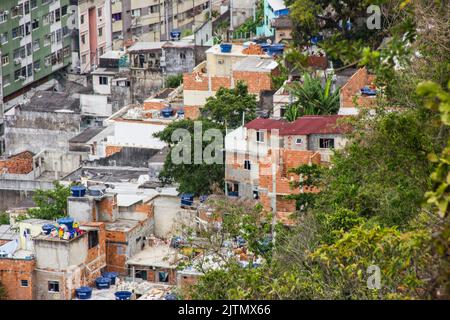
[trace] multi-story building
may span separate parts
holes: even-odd
[[[177,35],[183,30],[193,30],[193,27],[202,25],[206,18],[206,13],[210,5],[210,0],[111,0],[112,4],[112,17],[113,45],[114,49],[119,49],[136,41],[156,41],[171,40],[171,32],[176,31]]]
[[[109,51],[112,50],[111,0],[78,0],[78,22],[77,20],[78,30],[79,57],[78,71],[83,74],[88,73],[92,70],[94,66],[98,65],[100,56]]]
[[[276,19],[283,16],[287,16],[289,13],[289,8],[285,5],[284,0],[264,0],[264,18],[263,25],[257,28],[257,36],[271,37],[275,35],[275,30],[271,23]]]
[[[3,100],[6,102],[49,80],[54,72],[67,66],[71,60],[71,46],[70,30],[67,25],[67,19],[72,13],[68,11],[70,0],[1,0],[0,5],[0,42],[1,52]]]
[[[288,200],[284,196],[306,192],[315,192],[314,189],[303,190],[291,188],[291,182],[299,180],[299,176],[289,172],[289,170],[305,164],[319,164],[328,165],[334,149],[339,149],[343,148],[347,140],[345,135],[350,128],[339,120],[344,117],[335,115],[328,116],[304,116],[293,122],[288,122],[284,120],[258,118],[227,134],[225,141],[226,161],[225,178],[228,196],[259,199],[266,210],[275,210],[279,220],[289,224],[289,215],[296,210],[295,200]],[[276,202],[270,201],[276,197]]]

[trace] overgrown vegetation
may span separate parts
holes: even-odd
[[[169,76],[167,77],[165,83],[166,88],[176,88],[180,86],[183,82],[183,75],[181,74],[177,74],[179,75],[175,75]]]
[[[366,40],[362,44],[368,48],[352,49],[358,42],[357,29],[340,30],[334,19],[326,19],[323,29],[336,30],[336,58],[342,62],[361,61],[376,75],[378,85],[385,89],[377,98],[377,111],[370,116],[364,112],[351,123],[354,129],[347,146],[332,157],[332,166],[325,168],[317,175],[312,168],[300,167],[295,170],[305,178],[316,177],[306,183],[321,187],[321,191],[311,199],[300,199],[296,228],[287,229],[277,226],[274,246],[263,263],[256,268],[242,267],[233,258],[225,259],[220,269],[206,269],[198,284],[192,287],[189,295],[194,298],[215,299],[450,299],[448,241],[450,233],[449,212],[449,157],[450,135],[449,121],[450,105],[450,44],[448,23],[439,23],[448,19],[448,9],[443,2],[427,0],[412,0],[402,2],[390,1],[383,13],[388,19],[393,11],[397,15],[395,20],[387,20],[383,32],[392,38],[382,49],[374,50],[381,39],[382,33],[365,33]],[[307,30],[306,37],[320,30],[316,15],[330,4],[336,6],[337,16],[346,21],[367,8],[368,2],[346,2],[349,7],[345,8],[335,1],[322,1],[296,0],[293,4],[293,15],[299,30]],[[245,234],[244,224],[240,221],[237,228],[239,236]],[[245,217],[252,214],[253,209],[249,208],[240,213]],[[267,220],[255,221],[256,226],[267,226]],[[376,272],[379,272],[381,287],[376,286]],[[351,57],[339,51],[344,48],[351,52]],[[429,21],[437,22],[431,27]]]
[[[70,187],[64,186],[58,182],[54,182],[54,188],[50,190],[36,190],[33,196],[33,200],[36,204],[36,208],[32,208],[28,210],[28,214],[30,218],[53,220],[63,217],[67,216],[67,199],[71,194]]]
[[[10,222],[9,215],[5,212],[0,212],[0,225],[5,224],[10,224]]]
[[[6,300],[7,298],[7,293],[6,289],[2,283],[0,281],[0,300]]]

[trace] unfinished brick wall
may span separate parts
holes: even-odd
[[[211,90],[213,91],[217,91],[221,88],[231,88],[231,78],[229,77],[211,77]]]
[[[151,100],[153,101],[144,101],[143,109],[144,111],[153,110],[158,110],[158,111],[163,109],[167,106],[166,105],[164,102],[160,101],[155,101]]]
[[[207,75],[203,73],[198,72],[195,72],[191,73],[185,73],[183,76],[183,89],[186,90],[208,91],[209,84]]]
[[[199,118],[200,114],[200,107],[198,106],[184,106],[184,116],[185,118],[195,120]]]
[[[33,295],[34,271],[36,265],[35,260],[10,259],[6,258],[0,258],[0,281],[6,289],[7,293],[7,300],[33,300]],[[28,287],[22,287],[21,280],[28,280]]]
[[[257,94],[261,93],[263,91],[269,91],[273,89],[271,73],[263,72],[257,72],[237,71],[233,71],[233,75],[235,82],[240,81],[245,82],[248,86],[248,90],[250,93]],[[275,74],[277,73],[272,73]]]
[[[0,173],[7,174],[26,174],[30,173],[33,169],[33,153],[29,152],[30,151],[26,151],[8,158],[4,160],[0,160]]]
[[[137,212],[145,213],[149,219],[154,217],[154,207],[153,203],[143,203],[145,204],[140,204],[136,205],[135,210]]]
[[[356,105],[364,107],[369,107],[374,105],[375,101],[374,97],[367,97],[359,95],[360,89],[367,85],[369,85],[375,81],[375,77],[373,75],[369,75],[365,67],[358,70],[348,81],[341,89],[340,94],[340,102],[342,107],[355,107]]]
[[[106,198],[102,199],[102,201],[100,201],[98,206],[99,210],[99,217],[101,221],[109,222],[113,222],[116,220],[117,210],[118,212],[117,199],[117,194],[108,194]]]
[[[108,145],[107,147],[106,145],[105,151],[106,157],[108,157],[112,155],[121,151],[123,147],[119,146]]]

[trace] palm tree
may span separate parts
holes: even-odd
[[[332,94],[331,91],[332,80],[330,76],[326,81],[324,89],[322,86],[320,79],[315,78],[306,73],[303,76],[304,79],[303,84],[297,83],[290,85],[287,89],[296,99],[295,105],[298,107],[298,112],[299,116],[308,115],[325,115],[336,114],[339,109],[339,90],[335,90]]]

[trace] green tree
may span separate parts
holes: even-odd
[[[332,80],[328,78],[323,89],[320,79],[313,77],[306,73],[303,75],[304,83],[292,83],[287,88],[291,95],[295,97],[296,101],[293,108],[298,108],[298,112],[300,116],[307,115],[319,115],[336,114],[339,109],[339,90],[335,90],[332,94],[331,90]]]
[[[181,74],[176,75],[168,76],[165,83],[166,88],[176,88],[180,86],[183,82],[183,75]]]
[[[160,173],[159,178],[163,183],[168,184],[177,183],[179,191],[185,193],[192,193],[196,195],[209,194],[214,187],[224,188],[224,167],[222,155],[219,155],[223,163],[216,163],[208,164],[203,161],[195,164],[194,157],[196,139],[202,139],[195,134],[195,121],[188,119],[184,119],[170,124],[162,131],[154,135],[169,145],[170,151],[164,163],[163,169]],[[207,119],[201,119],[196,123],[201,123],[202,127],[201,133],[202,137],[206,131],[210,129],[216,129],[223,133],[223,128],[218,124]],[[187,151],[176,150],[177,146],[181,146],[180,137],[173,141],[173,134],[179,130],[184,130],[186,140],[189,147]],[[173,160],[174,153],[179,154],[179,152],[189,152],[188,161],[181,163],[176,163]],[[215,141],[204,141],[196,140],[200,143],[201,149],[201,156],[203,160],[203,153],[209,144]]]
[[[10,224],[10,222],[9,215],[5,212],[0,212],[0,225],[5,224]]]
[[[6,300],[7,298],[7,293],[6,289],[2,283],[0,281],[0,300]]]
[[[30,217],[34,218],[52,220],[63,217],[67,216],[67,198],[71,195],[70,187],[63,186],[58,182],[54,182],[54,188],[50,190],[36,190],[33,196],[33,200],[36,204],[37,208],[31,208],[28,212]]]
[[[235,128],[241,125],[244,112],[245,114],[245,122],[255,119],[257,104],[256,96],[248,93],[248,87],[243,81],[238,81],[235,88],[229,89],[221,87],[214,97],[209,97],[206,104],[202,110],[202,115],[207,118],[229,128]]]

